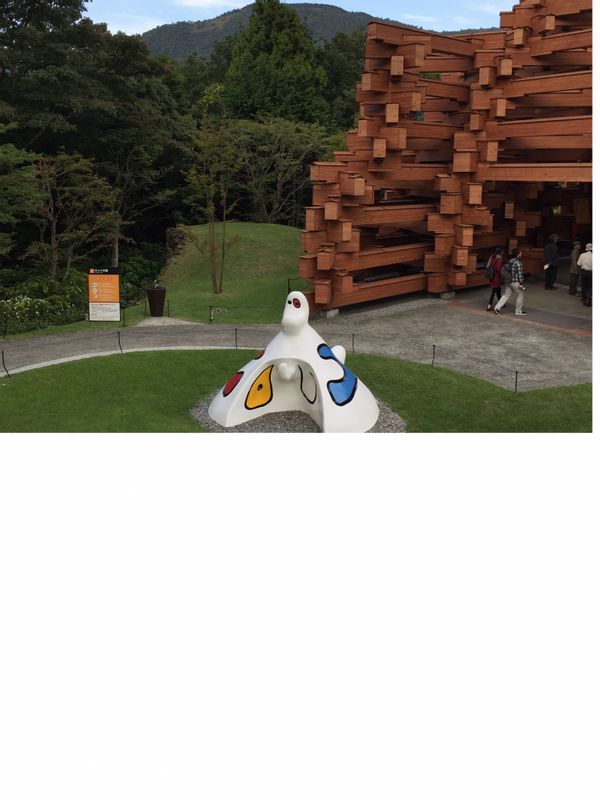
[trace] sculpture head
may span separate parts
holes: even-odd
[[[287,296],[282,319],[282,327],[285,333],[289,334],[298,332],[308,323],[309,313],[309,307],[307,299],[303,293],[298,291],[292,291]]]

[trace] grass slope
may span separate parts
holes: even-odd
[[[0,432],[200,432],[200,428],[188,412],[204,397],[213,393],[252,356],[252,351],[182,351],[137,353],[88,359],[21,373],[0,380]],[[590,432],[592,427],[592,390],[589,384],[516,394],[480,380],[444,369],[386,358],[360,355],[348,357],[348,364],[380,399],[392,407],[407,423],[409,432]]]
[[[208,227],[204,225],[189,228],[193,241],[171,262],[160,279],[167,288],[171,316],[181,319],[208,322],[210,305],[225,308],[226,312],[215,314],[215,323],[267,323],[280,321],[282,305],[288,292],[288,279],[293,279],[292,287],[302,289],[307,285],[298,279],[298,259],[301,254],[301,230],[279,225],[231,222],[227,224],[227,250],[222,294],[215,295],[212,291],[207,243]],[[220,242],[220,225],[216,235]]]

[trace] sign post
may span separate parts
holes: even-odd
[[[118,269],[108,268],[88,268],[89,321],[121,321],[119,273]]]

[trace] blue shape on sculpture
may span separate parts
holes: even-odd
[[[332,359],[342,368],[343,374],[341,378],[336,380],[331,380],[327,382],[327,389],[332,399],[336,405],[342,406],[350,402],[354,396],[357,387],[358,381],[357,377],[336,357],[329,346],[325,344],[320,344],[317,349],[319,356],[324,359]]]

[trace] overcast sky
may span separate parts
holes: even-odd
[[[500,11],[511,11],[514,0],[422,0],[418,3],[386,0],[342,0],[331,4],[352,11],[368,12],[373,15],[436,30],[453,30],[469,27],[489,27],[498,25]],[[228,11],[248,5],[248,0],[147,0],[131,0],[125,5],[122,0],[94,0],[87,4],[87,15],[96,22],[105,22],[113,33],[119,30],[129,34],[141,33],[162,24],[180,21],[193,21],[209,19]]]

